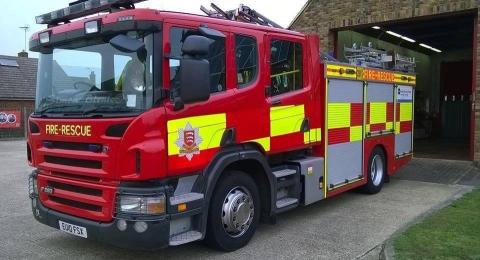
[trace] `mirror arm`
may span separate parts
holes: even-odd
[[[178,111],[184,108],[184,103],[179,94],[179,87],[177,86],[173,88],[167,93],[170,95],[170,99],[171,99],[173,103],[173,107],[174,111]]]
[[[184,108],[184,103],[181,99],[180,97],[176,97],[173,99],[173,103],[174,107],[173,106],[174,111],[178,111]]]

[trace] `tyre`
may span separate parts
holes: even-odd
[[[259,222],[260,216],[260,201],[259,192],[256,183],[250,176],[243,172],[239,171],[230,171],[224,173],[222,178],[218,182],[214,191],[209,210],[206,240],[207,244],[216,249],[224,251],[233,251],[242,247],[248,243],[254,234]]]
[[[367,183],[362,187],[362,191],[368,194],[375,194],[381,191],[384,183],[387,170],[386,171],[385,155],[383,151],[380,147],[376,147],[371,153],[368,163],[367,172]]]

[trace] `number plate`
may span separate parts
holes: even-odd
[[[86,228],[79,226],[67,223],[59,220],[59,228],[60,230],[73,235],[79,236],[85,238],[87,238],[87,232]]]

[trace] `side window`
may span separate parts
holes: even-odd
[[[303,88],[303,84],[302,73],[303,69],[302,62],[302,49],[301,44],[282,40],[272,40],[270,48],[271,48],[271,95],[273,96],[278,95]]]
[[[258,58],[257,43],[255,38],[253,37],[239,35],[235,35],[235,52],[236,72],[237,76],[238,88],[242,88],[248,86],[251,82],[255,80],[258,72]]]
[[[213,42],[210,47],[210,56],[204,58],[209,60],[210,64],[211,89],[211,93],[221,92],[226,90],[226,58],[225,39],[218,39]],[[179,80],[178,73],[180,67],[181,51],[184,37],[188,34],[196,33],[190,29],[176,27],[172,27],[170,31],[170,44],[171,50],[169,62],[170,72],[170,82],[171,86],[177,85]]]

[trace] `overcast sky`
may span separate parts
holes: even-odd
[[[9,55],[14,56],[24,49],[24,33],[20,26],[29,25],[30,29],[27,33],[27,41],[31,34],[47,27],[35,24],[35,16],[65,7],[74,0],[10,0],[8,1],[2,1],[2,15],[0,15],[0,39],[2,39],[0,46],[0,55]],[[287,27],[307,0],[298,0],[294,1],[288,0],[271,0],[267,1],[243,0],[216,0],[212,1],[198,0],[151,0],[136,5],[142,7],[191,13],[202,14],[199,8],[201,4],[209,8],[211,1],[224,9],[234,9],[241,3],[247,5],[285,27]],[[30,52],[30,57],[36,57],[36,54]]]

